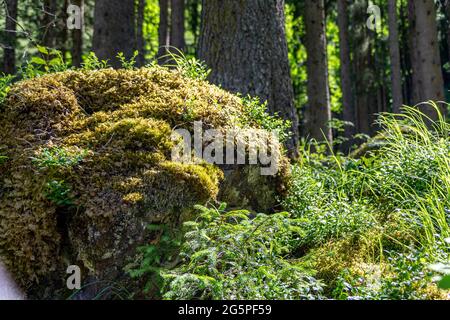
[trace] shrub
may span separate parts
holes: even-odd
[[[225,211],[225,204],[217,209],[208,209],[204,207],[196,207],[200,212],[196,220],[185,223],[185,234],[180,253],[182,265],[172,270],[164,272],[165,288],[164,297],[168,299],[313,299],[321,298],[322,284],[314,279],[310,271],[306,270],[294,260],[290,259],[290,255],[295,249],[303,233],[300,227],[301,221],[292,217],[287,213],[279,213],[272,215],[259,214],[253,217],[248,211]]]

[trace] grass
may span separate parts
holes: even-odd
[[[444,299],[448,297],[446,291],[438,288],[435,282],[443,289],[448,287],[447,265],[450,259],[449,229],[450,217],[450,126],[441,118],[430,125],[430,119],[415,108],[405,108],[402,115],[382,114],[380,120],[382,141],[378,148],[359,158],[347,157],[339,154],[311,153],[309,146],[305,145],[300,160],[293,166],[291,184],[287,197],[283,200],[284,214],[248,216],[246,212],[241,213],[222,211],[204,209],[198,221],[188,223],[181,251],[182,264],[174,269],[161,271],[166,274],[165,297],[172,299],[201,298],[286,299]],[[280,260],[296,270],[296,278],[308,277],[308,281],[302,281],[303,294],[298,294],[281,267],[273,268]],[[242,277],[246,278],[245,285],[239,282]],[[266,270],[267,273],[258,274],[257,270]],[[268,287],[273,294],[267,294]],[[284,227],[278,230],[281,222]],[[209,218],[205,220],[205,211]]]

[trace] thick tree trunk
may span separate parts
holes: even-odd
[[[137,45],[137,49],[139,53],[137,59],[137,65],[140,67],[144,65],[145,63],[145,41],[143,32],[144,22],[145,8],[146,4],[146,0],[139,0],[138,4],[137,17],[136,31]]]
[[[184,51],[185,47],[185,0],[171,0],[171,24],[170,39],[170,43],[171,47],[176,48],[175,53],[179,50],[180,51]]]
[[[120,61],[116,57],[119,52],[123,52],[127,59],[131,58],[135,49],[135,4],[134,0],[96,0],[95,6],[94,25],[93,50],[100,59],[108,60],[113,67],[121,67]]]
[[[14,74],[16,71],[16,53],[15,49],[17,40],[17,36],[16,32],[17,26],[17,20],[18,0],[6,0],[5,31],[6,38],[4,52],[3,71],[7,74]]]
[[[166,60],[164,57],[167,53],[168,46],[170,45],[169,21],[169,0],[159,0],[160,13],[160,17],[158,33],[159,43],[158,58],[160,64],[164,64]]]
[[[57,0],[44,0],[43,9],[43,28],[42,43],[45,47],[54,48],[56,44],[57,30]]]
[[[388,0],[389,29],[389,46],[390,50],[391,72],[392,89],[393,107],[393,113],[399,113],[401,108],[403,104],[402,83],[401,63],[399,42],[397,12],[397,0]]]
[[[444,101],[444,86],[442,73],[437,30],[436,13],[435,5],[434,1],[418,1],[410,0],[411,9],[413,9],[412,14],[413,19],[412,23],[413,33],[412,31],[413,43],[412,49],[414,52],[413,65],[413,69],[416,86],[416,99],[415,103],[418,103],[431,100],[436,101]],[[432,119],[436,119],[437,115],[433,108],[427,105],[422,105],[418,108]],[[445,113],[445,108],[441,105],[441,112]]]
[[[204,0],[203,5],[201,34],[199,42],[199,57],[207,63],[212,69],[210,80],[228,90],[260,97],[262,101],[267,101],[270,113],[278,113],[283,118],[292,122],[293,137],[286,143],[292,157],[297,154],[298,132],[298,122],[297,113],[294,103],[294,96],[290,72],[285,31],[284,0]]]
[[[305,21],[306,37],[306,49],[308,57],[307,62],[308,83],[307,87],[308,97],[308,106],[305,115],[305,128],[309,138],[319,141],[327,140],[332,142],[332,132],[328,122],[331,120],[331,111],[328,72],[326,30],[324,0],[305,0],[305,13],[304,17]]]
[[[72,64],[77,67],[80,67],[82,63],[83,45],[84,22],[84,0],[76,0],[72,2],[73,4],[79,6],[81,10],[81,29],[73,29],[72,32]]]
[[[347,122],[351,122],[354,126],[347,125],[345,129],[345,136],[349,141],[344,148],[347,149],[351,144],[351,140],[356,132],[356,113],[353,95],[351,76],[350,47],[349,41],[348,8],[347,0],[338,0],[338,15],[339,37],[340,59],[340,74],[342,91],[343,109],[343,120]]]

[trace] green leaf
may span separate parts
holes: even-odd
[[[37,48],[39,52],[45,55],[48,55],[49,53],[47,48],[43,46],[37,45]]]
[[[445,290],[450,289],[450,275],[445,275],[438,283],[438,287]]]
[[[45,65],[47,64],[45,60],[41,58],[37,57],[32,57],[31,62],[32,63],[39,65]]]

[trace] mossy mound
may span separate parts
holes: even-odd
[[[239,202],[238,190],[219,190],[225,173],[218,167],[207,163],[183,164],[171,161],[171,133],[173,128],[184,128],[192,131],[194,121],[202,121],[205,127],[226,129],[242,125],[257,128],[257,124],[245,116],[244,107],[241,99],[205,82],[185,78],[180,73],[157,67],[132,70],[69,71],[17,83],[12,88],[0,113],[0,153],[8,158],[0,166],[0,254],[22,285],[32,296],[47,297],[55,294],[53,290],[65,287],[66,267],[75,264],[82,268],[85,279],[115,281],[123,275],[123,267],[133,259],[137,246],[152,240],[155,236],[145,230],[149,223],[179,223],[181,217],[189,216],[193,205],[216,199],[220,191],[225,201],[230,193]],[[246,189],[254,191],[254,196],[247,193],[241,197],[249,205],[262,206],[273,205],[277,190],[281,188],[286,171],[284,166],[277,177],[255,177],[238,168],[227,168],[227,175],[243,184],[247,181]],[[265,191],[264,202],[259,201],[258,186],[274,185]],[[50,288],[48,292],[38,291],[44,287]]]

